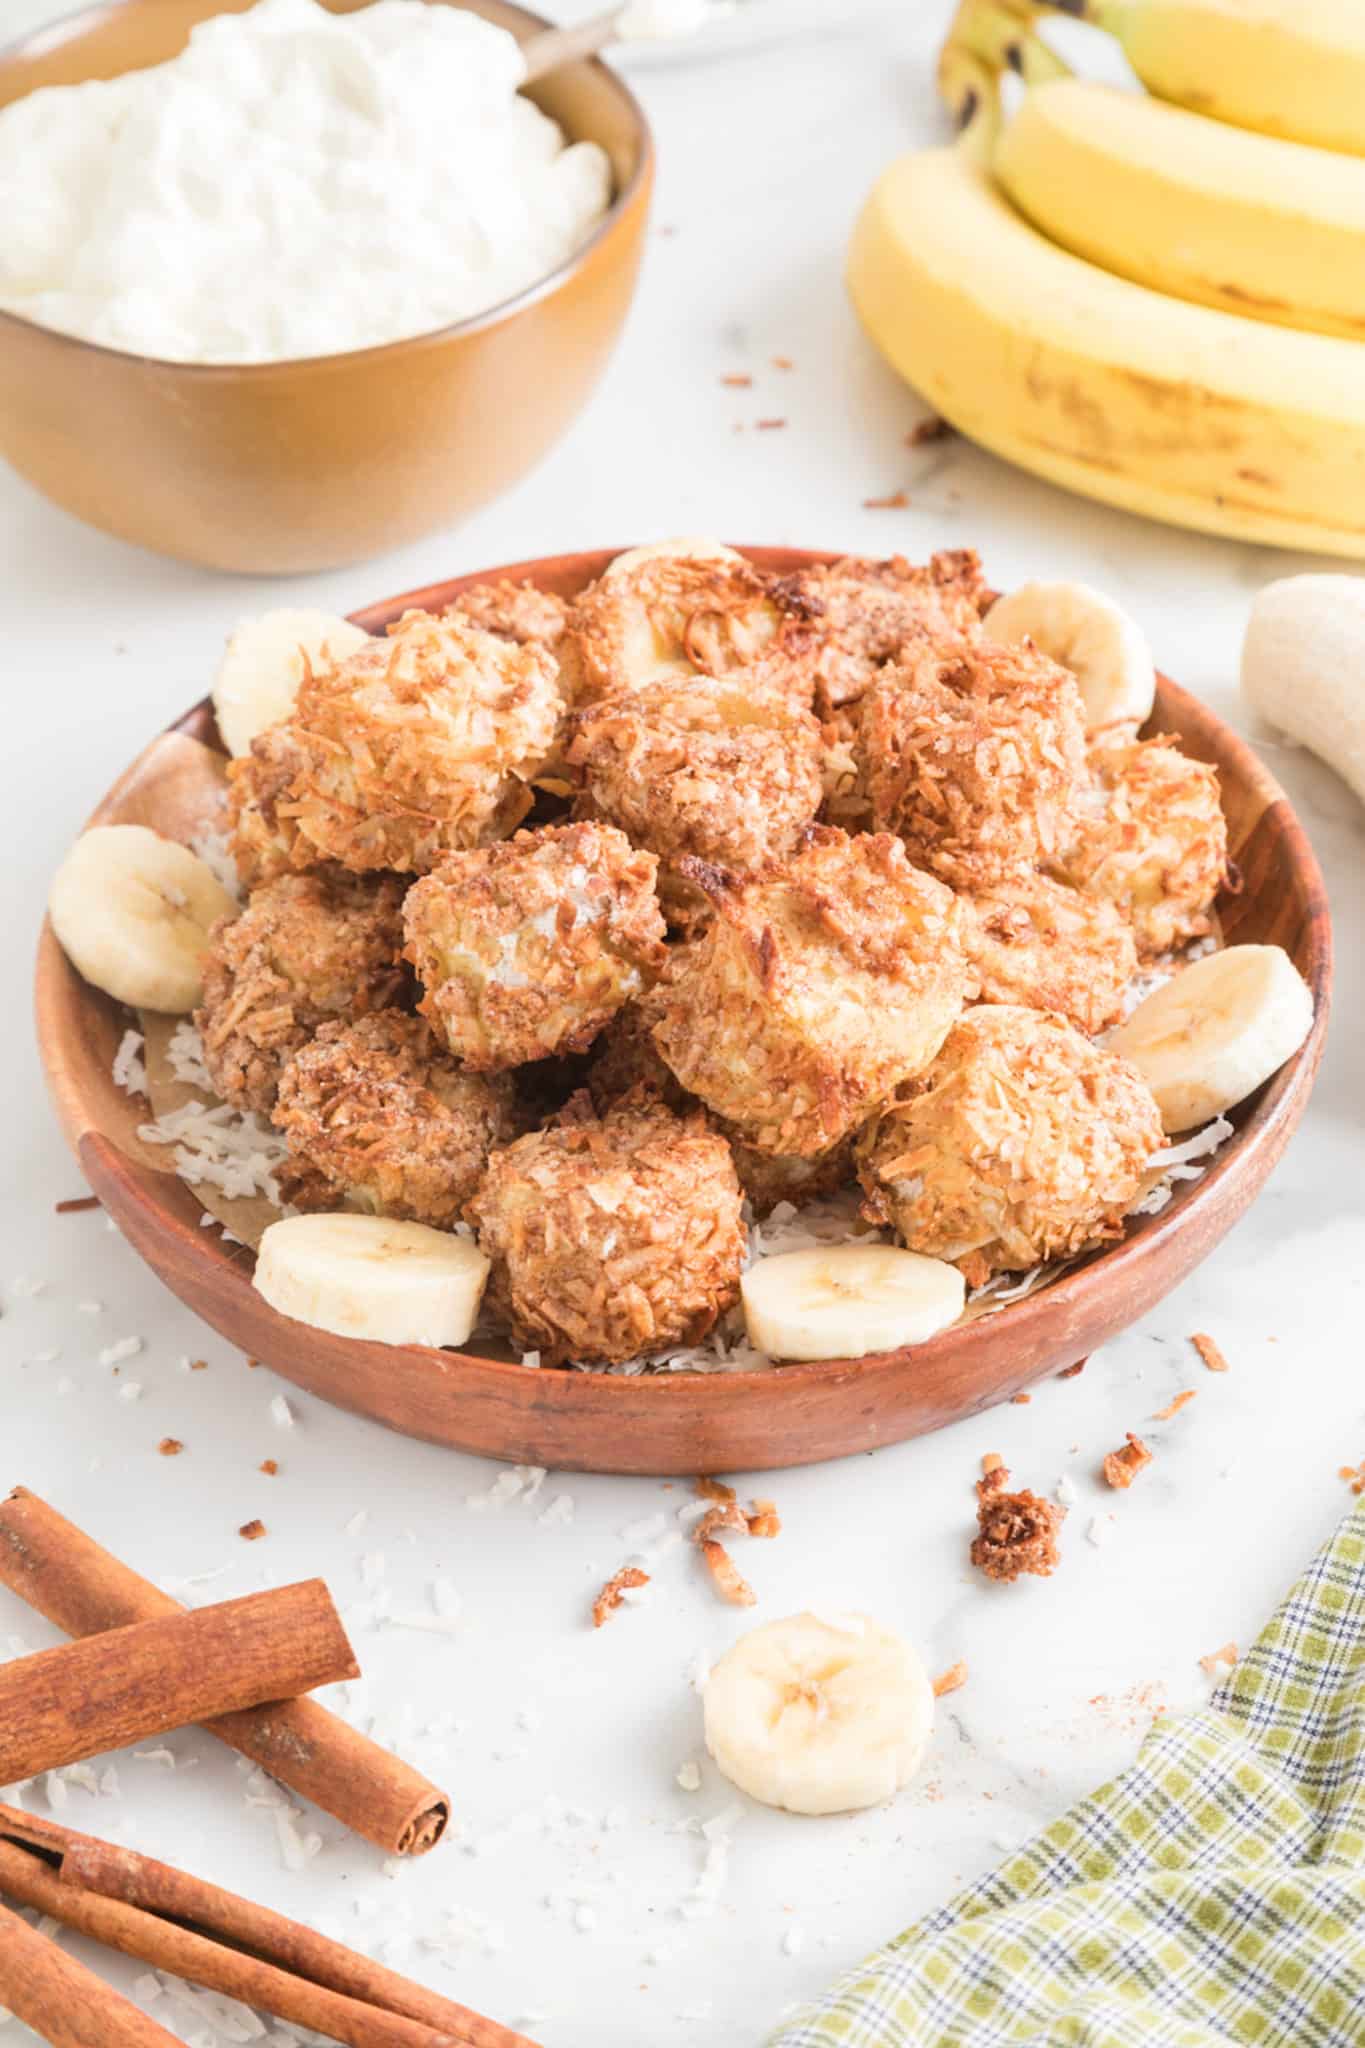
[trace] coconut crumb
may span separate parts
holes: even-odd
[[[158,1447],[159,1453],[164,1457],[174,1457],[183,1453],[185,1447],[182,1441],[168,1436],[161,1440]]]
[[[709,1476],[699,1476],[695,1482],[695,1492],[700,1499],[714,1502],[727,1503],[733,1502],[736,1498],[735,1490],[723,1481]]]
[[[1171,1419],[1196,1397],[1197,1389],[1186,1389],[1181,1392],[1164,1408],[1153,1415],[1152,1419],[1165,1421]]]
[[[1152,1462],[1152,1454],[1142,1440],[1132,1432],[1126,1432],[1126,1442],[1124,1446],[1105,1455],[1102,1465],[1102,1473],[1107,1484],[1113,1489],[1127,1489],[1139,1473]]]
[[[273,1457],[263,1460],[258,1469],[263,1474],[267,1476],[277,1476],[279,1471],[279,1464]]]
[[[267,1533],[266,1526],[259,1518],[254,1518],[239,1527],[239,1536],[245,1540],[253,1542],[265,1537]]]
[[[1214,1339],[1209,1335],[1202,1333],[1195,1333],[1190,1340],[1194,1348],[1209,1371],[1220,1373],[1226,1372],[1230,1369],[1227,1359]]]
[[[750,1510],[746,1518],[748,1532],[751,1537],[763,1540],[770,1540],[781,1533],[782,1523],[775,1504],[767,1500],[756,1500],[751,1503]]]
[[[740,1606],[754,1606],[757,1597],[722,1544],[713,1540],[707,1540],[700,1544],[701,1552],[718,1591],[728,1603]]]
[[[1067,1380],[1080,1375],[1088,1362],[1088,1357],[1075,1362],[1066,1368],[1060,1370],[1056,1376],[1060,1379]]]
[[[966,1684],[968,1677],[968,1667],[965,1660],[959,1660],[934,1679],[932,1688],[935,1698],[940,1698],[959,1690]]]
[[[1060,1561],[1057,1536],[1067,1510],[1025,1489],[1012,1493],[1007,1491],[1010,1475],[1002,1463],[978,1480],[978,1534],[971,1546],[970,1561],[987,1576],[1008,1583],[1025,1573],[1049,1576]]]
[[[610,1615],[623,1604],[629,1592],[649,1586],[649,1574],[635,1566],[626,1566],[617,1571],[605,1584],[593,1602],[592,1619],[594,1628],[600,1629]]]

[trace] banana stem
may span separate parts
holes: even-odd
[[[1011,69],[1029,85],[1073,75],[1069,66],[1049,48],[1036,31],[1037,12],[1034,4],[1020,5],[1018,0],[962,0],[950,31],[950,42],[959,42],[995,72]]]
[[[960,145],[988,160],[999,128],[1000,114],[998,75],[969,48],[951,35],[940,53],[938,68],[938,90],[959,130]]]

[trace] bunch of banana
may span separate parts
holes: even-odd
[[[1365,0],[1083,0],[1069,7],[1115,32],[1154,98],[1073,77],[1034,32],[1033,0],[963,0],[940,63],[940,88],[961,125],[956,146],[906,155],[884,174],[867,201],[850,246],[849,283],[855,306],[874,343],[947,420],[997,453],[1081,493],[1171,523],[1275,545],[1365,555]],[[1004,121],[998,87],[1005,69],[1024,79],[1022,105]]]

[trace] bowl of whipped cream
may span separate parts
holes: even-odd
[[[628,87],[602,62],[570,63],[524,91],[521,43],[547,23],[507,0],[123,0],[76,15],[0,54],[0,455],[55,502],[95,526],[168,555],[239,573],[300,573],[362,559],[456,522],[522,477],[569,425],[604,369],[633,293],[649,206],[653,153],[646,119]]]

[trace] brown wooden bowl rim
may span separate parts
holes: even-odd
[[[984,1318],[994,1335],[1007,1315],[1025,1353],[1034,1327],[1075,1308],[1068,1322],[1083,1323],[1082,1309],[1116,1281],[1153,1263],[1161,1265],[1166,1246],[1219,1206],[1222,1186],[1270,1147],[1273,1161],[1284,1126],[1297,1121],[1312,1085],[1329,1021],[1333,967],[1332,940],[1326,890],[1319,864],[1283,790],[1249,745],[1201,701],[1160,673],[1162,694],[1177,707],[1191,706],[1214,727],[1221,755],[1278,816],[1289,858],[1309,902],[1307,980],[1314,999],[1314,1025],[1300,1050],[1270,1079],[1245,1121],[1213,1156],[1202,1177],[1159,1214],[1143,1218],[1116,1244],[1086,1256],[1070,1272]],[[558,1396],[570,1402],[620,1399],[649,1386],[651,1401],[695,1395],[698,1382],[719,1377],[730,1389],[764,1391],[776,1400],[837,1373],[867,1378],[903,1370],[909,1361],[930,1364],[953,1355],[983,1324],[959,1322],[926,1342],[860,1358],[794,1362],[748,1372],[665,1370],[629,1375],[600,1368],[554,1368]],[[351,622],[375,633],[409,609],[440,609],[471,583],[551,575],[558,584],[581,584],[599,573],[621,548],[607,548],[553,557],[541,557],[467,573],[355,610]],[[221,1242],[220,1233],[197,1230],[164,1213],[152,1197],[134,1188],[132,1199],[155,1216],[157,1227],[178,1238],[194,1278],[229,1275],[227,1285],[255,1292],[246,1262]],[[521,1382],[529,1370],[518,1362],[473,1353],[348,1340],[354,1350],[390,1359],[395,1351]],[[784,572],[840,559],[839,552],[733,544],[747,557]],[[167,729],[175,733],[201,721],[212,701],[205,697]],[[285,1343],[299,1326],[255,1297],[254,1306],[278,1323]],[[50,1087],[66,1096],[49,1046],[39,1044]],[[62,957],[46,923],[52,958]],[[41,952],[38,971],[40,1002],[44,970]],[[98,1126],[87,1123],[85,1133],[99,1135]]]
[[[633,171],[588,239],[555,269],[512,296],[479,313],[421,333],[355,349],[245,363],[206,363],[163,358],[70,334],[0,307],[0,332],[8,325],[65,346],[166,375],[182,375],[199,382],[216,379],[265,380],[271,373],[363,363],[472,336],[511,319],[562,287],[615,231],[653,175],[655,150],[652,128],[642,105],[626,80],[598,57],[582,59],[611,81],[632,121],[638,153]],[[19,61],[76,40],[100,21],[115,16],[134,0],[100,0],[0,45],[0,63]],[[515,0],[499,0],[530,33],[553,28],[557,24]],[[447,0],[447,4],[462,5],[464,0]]]

